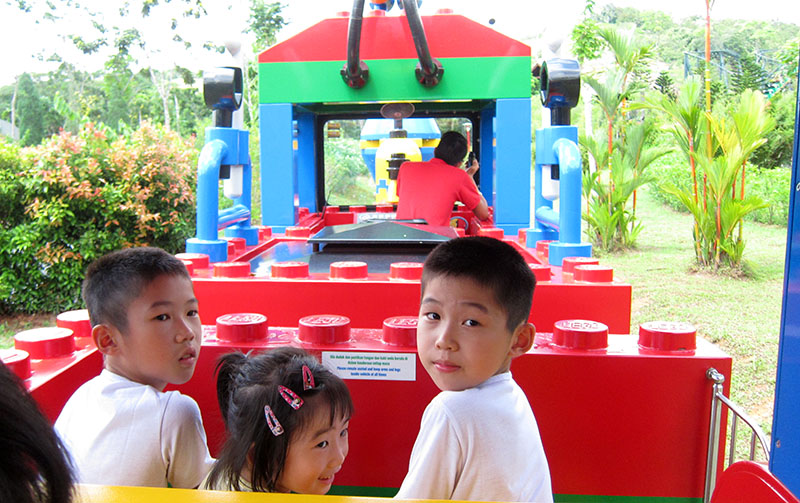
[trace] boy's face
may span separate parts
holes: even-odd
[[[443,391],[459,391],[476,386],[494,375],[507,371],[512,358],[527,351],[532,341],[532,326],[524,322],[512,333],[507,329],[507,313],[497,302],[492,292],[469,278],[442,276],[436,276],[427,283],[420,308],[417,332],[417,342],[419,358],[436,385]]]
[[[162,391],[167,384],[183,384],[191,378],[200,352],[201,336],[201,324],[198,312],[198,302],[194,295],[191,279],[179,276],[163,275],[158,277],[143,289],[142,293],[131,302],[127,309],[128,330],[123,334],[115,327],[106,327],[113,341],[104,353],[108,356],[105,364],[108,369],[133,381],[150,385]]]
[[[298,434],[292,437],[289,444],[285,462],[276,484],[276,489],[280,492],[293,492],[303,494],[326,494],[330,489],[336,474],[341,468],[349,450],[349,418],[342,417],[335,420],[331,426],[329,407],[321,406],[315,411],[313,420]]]

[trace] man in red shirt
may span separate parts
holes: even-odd
[[[438,145],[434,151],[434,158],[426,162],[405,162],[400,167],[397,183],[398,202],[396,218],[400,220],[415,219],[423,219],[431,226],[448,226],[454,203],[459,200],[481,220],[487,219],[489,215],[487,202],[478,189],[472,177],[479,168],[477,160],[466,170],[460,168],[467,153],[467,139],[456,131],[450,131],[443,134]]]

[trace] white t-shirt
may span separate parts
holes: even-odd
[[[193,399],[176,391],[162,392],[150,386],[134,382],[104,369],[101,374],[79,387],[65,405],[55,424],[55,429],[68,448],[77,471],[79,483],[131,486],[194,488],[198,486],[210,470],[214,462],[209,453],[199,408]]]
[[[408,472],[396,497],[408,499],[443,499],[497,501],[518,501],[551,503],[553,499],[549,469],[534,416],[529,403],[522,390],[507,372],[492,377],[476,387],[457,392],[443,391],[433,399],[424,412],[419,433],[412,450]]]

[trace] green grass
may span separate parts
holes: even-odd
[[[638,249],[626,253],[602,256],[600,262],[614,267],[615,278],[633,285],[631,333],[638,333],[639,323],[658,320],[686,321],[695,325],[700,336],[718,345],[733,358],[731,396],[768,434],[771,430],[778,342],[779,337],[786,238],[786,228],[747,222],[744,227],[746,274],[715,274],[695,271],[692,235],[692,220],[689,214],[679,213],[656,201],[647,191],[639,192],[637,214],[644,227],[638,239]]]

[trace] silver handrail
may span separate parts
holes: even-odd
[[[723,394],[725,377],[712,366],[706,372],[706,377],[713,381],[711,403],[710,426],[706,468],[704,497],[702,502],[709,503],[715,486],[718,461],[719,461],[719,448],[722,405],[733,412],[733,420],[731,428],[731,438],[728,465],[733,463],[736,450],[737,425],[738,419],[742,419],[752,430],[751,437],[749,459],[754,461],[755,455],[755,440],[757,436],[768,462],[770,454],[769,445],[763,431],[753,419],[742,409]]]

